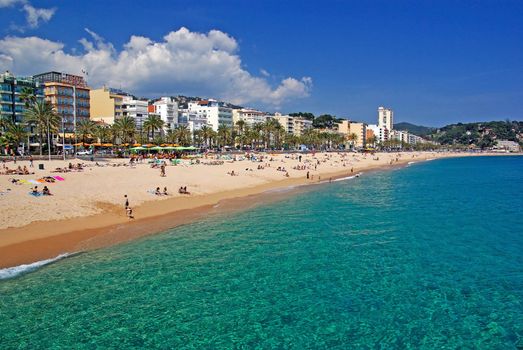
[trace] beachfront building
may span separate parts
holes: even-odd
[[[405,143],[411,143],[409,142],[409,138],[410,134],[407,131],[393,130],[390,135],[390,139],[398,141]]]
[[[389,132],[387,128],[379,127],[378,125],[374,124],[369,124],[368,126],[367,124],[367,129],[372,131],[375,137],[376,141],[376,143],[381,143],[389,140]]]
[[[212,127],[211,125],[207,124],[207,117],[203,116],[196,113],[190,112],[188,108],[183,109],[179,109],[178,117],[179,119],[179,124],[187,126],[192,134],[196,131],[200,130],[203,126],[207,126]]]
[[[137,129],[140,130],[142,129],[143,123],[147,118],[149,114],[148,110],[149,106],[148,104],[148,100],[138,99],[133,96],[123,96],[122,101],[122,105],[121,107],[123,116],[128,116],[134,119]]]
[[[154,106],[154,113],[160,116],[161,119],[164,123],[164,130],[174,129],[179,122],[178,117],[178,104],[173,97],[162,97],[154,101],[152,105]]]
[[[214,131],[218,130],[219,125],[224,125],[228,127],[232,127],[233,125],[232,108],[226,107],[224,103],[214,100],[201,100],[201,101],[188,102],[188,109],[190,113],[196,115],[201,119],[205,118],[207,124],[211,126]]]
[[[268,117],[266,113],[253,109],[248,109],[243,108],[239,109],[233,109],[232,111],[233,123],[235,126],[237,122],[241,120],[245,122],[246,125],[251,126],[258,123],[265,123]]]
[[[374,146],[374,143],[370,144],[369,141],[370,140],[373,138],[376,140],[378,139],[376,137],[373,130],[367,127],[369,126],[367,124],[366,131],[366,146]]]
[[[44,98],[49,101],[55,110],[63,119],[65,132],[70,133],[74,132],[78,123],[83,120],[88,120],[90,117],[90,89],[82,76],[75,75],[53,71],[34,75],[33,79],[44,86]]]
[[[129,94],[117,89],[105,87],[99,89],[95,89],[90,91],[91,104],[90,109],[91,119],[95,121],[111,125],[118,119],[123,116],[122,106],[124,97],[129,95]]]
[[[281,115],[281,113],[276,113],[271,117],[278,121],[283,128],[287,133],[292,134],[296,136],[300,136],[304,134],[307,130],[312,128],[312,121],[308,119],[300,117],[295,117],[287,115]]]
[[[367,124],[359,122],[354,122],[347,120],[342,120],[341,122],[337,123],[336,127],[337,131],[345,136],[347,140],[347,142],[357,148],[362,148],[365,146],[367,135]],[[351,134],[356,134],[356,140],[350,142],[348,139]]]
[[[22,123],[25,110],[25,102],[21,98],[23,89],[31,89],[33,92],[36,99],[41,100],[43,99],[43,85],[33,79],[33,77],[16,77],[8,71],[4,73],[0,74],[0,118],[15,123]]]
[[[380,106],[378,109],[378,125],[379,127],[387,129],[389,132],[393,130],[393,110],[389,108],[387,108]]]
[[[495,149],[499,149],[504,150],[510,152],[521,152],[521,148],[519,144],[518,143],[514,141],[504,140],[499,140],[494,147]]]

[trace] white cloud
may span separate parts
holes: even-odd
[[[0,0],[0,8],[9,7],[13,6],[17,4],[22,4],[26,3],[26,0]]]
[[[55,8],[48,8],[50,9],[42,8],[36,8],[28,3],[23,6],[23,9],[26,13],[26,19],[27,23],[30,28],[36,28],[40,25],[40,21],[44,22],[48,22],[53,16],[56,10]]]
[[[0,0],[0,8],[14,7],[16,5],[22,5],[21,11],[25,12],[26,23],[26,27],[15,24],[11,24],[9,28],[22,32],[28,27],[33,29],[38,27],[41,22],[48,22],[53,16],[56,11],[56,8],[36,8],[27,0]]]
[[[286,101],[308,96],[312,87],[312,78],[306,77],[297,79],[290,77],[283,79],[278,86],[272,87],[264,77],[257,77],[252,75],[242,67],[241,59],[237,53],[238,49],[237,41],[226,33],[216,30],[205,33],[192,32],[183,27],[164,36],[163,40],[156,41],[140,36],[134,36],[119,50],[92,31],[85,29],[92,37],[79,40],[84,49],[81,54],[68,53],[64,49],[64,44],[36,37],[6,37],[0,40],[0,63],[8,67],[17,74],[34,74],[49,70],[55,70],[79,74],[83,68],[89,73],[88,81],[91,86],[96,87],[106,85],[125,89],[135,94],[152,96],[179,93],[222,98],[238,104],[258,102],[266,105],[279,106]]]

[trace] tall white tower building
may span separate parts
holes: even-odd
[[[381,105],[378,109],[378,127],[382,128],[386,128],[389,132],[393,130],[393,110],[389,108],[381,107]]]

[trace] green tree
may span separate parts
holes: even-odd
[[[23,87],[20,92],[20,100],[23,101],[26,109],[30,107],[32,104],[36,102],[36,90],[30,87]]]
[[[61,119],[54,110],[51,104],[47,101],[36,101],[31,104],[25,112],[24,117],[27,124],[35,127],[39,140],[40,155],[43,155],[43,141],[44,135],[48,135],[48,141],[50,138],[50,134],[58,130],[61,120]],[[48,144],[48,148],[52,145]]]
[[[93,130],[92,133],[97,139],[100,143],[106,143],[110,141],[111,139],[111,128],[109,125],[101,124],[100,125],[96,125]]]
[[[149,115],[147,119],[143,122],[143,128],[149,132],[150,130],[151,134],[151,139],[154,139],[154,131],[163,129],[164,123],[160,116],[156,115]]]
[[[28,133],[23,125],[17,124],[11,124],[8,129],[6,135],[6,137],[13,146],[14,149],[18,148],[18,147],[26,138],[28,134]]]
[[[223,124],[218,125],[217,138],[219,146],[223,148],[225,146],[230,145],[233,139],[233,129]]]
[[[369,136],[366,140],[366,145],[374,146],[376,142],[376,137],[373,135]]]
[[[93,135],[97,127],[96,123],[92,120],[88,119],[83,119],[77,124],[76,133],[81,136],[82,143],[86,143],[86,141],[88,137]]]
[[[113,135],[115,141],[116,137],[120,137],[123,144],[124,143],[128,143],[133,141],[136,128],[135,120],[131,117],[125,115],[123,118],[117,119],[113,125],[113,130],[114,134]]]
[[[213,135],[213,130],[210,126],[206,125],[205,125],[201,127],[200,132],[202,139],[206,147],[211,147],[211,142]]]
[[[347,136],[347,140],[350,142],[351,148],[352,149],[354,149],[355,144],[358,140],[358,135],[355,133],[351,133]]]

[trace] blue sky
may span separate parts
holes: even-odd
[[[99,82],[104,74],[110,74],[109,82],[117,82],[144,95],[161,93],[206,94],[235,99],[235,90],[246,90],[236,99],[243,104],[271,111],[309,111],[317,114],[326,113],[374,123],[377,106],[384,105],[394,109],[396,121],[407,121],[423,125],[438,126],[453,122],[512,119],[523,120],[519,105],[523,98],[523,1],[235,1],[148,1],[145,5],[127,1],[30,1],[31,7],[55,10],[49,20],[41,19],[36,26],[29,26],[23,6],[30,0],[0,0],[13,2],[12,6],[0,8],[0,21],[5,24],[1,33],[0,54],[12,57],[10,68],[20,74],[31,74],[30,68],[56,64],[57,59],[46,61],[33,52],[33,62],[5,48],[15,44],[6,37],[26,38],[31,36],[66,45],[61,50],[71,55],[83,55],[87,48],[78,41],[84,37],[94,43],[112,44],[115,55],[119,54],[132,35],[145,37],[159,44],[167,34],[186,27],[190,33],[207,33],[216,29],[233,39],[235,48],[226,45],[224,59],[228,61],[237,56],[241,61],[240,76],[225,93],[227,80],[220,80],[218,68],[193,81],[178,71],[156,91],[154,85],[157,75],[144,73],[141,80],[128,87],[122,77],[100,68],[89,58],[82,57],[82,64],[91,67]],[[86,32],[85,28],[104,38],[100,41]],[[68,57],[69,67],[76,58]],[[36,46],[26,40],[23,44]]]

